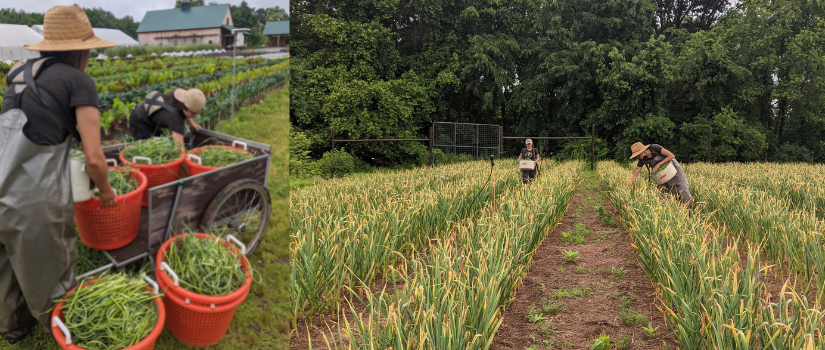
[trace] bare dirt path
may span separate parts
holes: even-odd
[[[637,261],[637,252],[632,246],[632,237],[618,225],[612,206],[600,192],[594,172],[587,172],[585,181],[577,188],[567,213],[535,253],[530,270],[505,313],[504,320],[493,341],[491,349],[590,349],[591,341],[603,334],[608,335],[613,349],[652,349],[679,348],[671,332],[666,325],[651,283]],[[579,253],[573,262],[568,262],[566,251]],[[650,323],[655,330],[651,336],[643,328]]]

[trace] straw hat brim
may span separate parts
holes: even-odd
[[[641,150],[633,154],[632,155],[629,159],[633,159],[637,157],[640,154],[646,150],[651,146],[649,145],[645,145]]]
[[[95,36],[93,36],[86,40],[62,40],[58,42],[46,39],[36,44],[23,46],[25,49],[33,51],[43,51],[47,52],[62,51],[67,51],[86,50],[116,47],[115,43],[101,39]]]

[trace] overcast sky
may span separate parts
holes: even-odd
[[[113,13],[116,17],[121,18],[127,15],[131,15],[135,21],[141,21],[145,13],[148,11],[174,8],[175,0],[0,0],[0,8],[13,8],[30,12],[35,12],[44,13],[50,8],[57,5],[68,5],[77,4],[83,7],[89,8],[96,7],[102,8]],[[289,0],[246,0],[248,5],[253,8],[270,7],[278,6],[285,9],[289,13]],[[215,2],[223,4],[228,3],[234,5],[240,5],[241,0],[219,0]],[[209,3],[209,0],[204,3]]]

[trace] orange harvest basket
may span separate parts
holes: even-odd
[[[207,146],[196,148],[186,153],[186,156],[184,157],[184,161],[188,166],[190,171],[189,176],[193,176],[220,168],[221,167],[213,167],[201,165],[199,157],[204,150],[212,148],[223,148],[235,150],[245,152],[246,154],[253,155],[248,150],[235,147],[233,143],[233,146],[225,146],[221,145]],[[244,147],[247,146],[243,143]]]
[[[124,156],[125,149],[121,151],[119,158],[125,167],[131,167],[136,168],[146,175],[148,182],[148,186],[145,188],[141,205],[148,208],[149,196],[148,192],[150,188],[162,185],[179,179],[180,166],[183,161],[183,153],[181,153],[181,158],[172,162],[158,165],[150,165],[133,162],[140,159],[136,157],[130,161],[126,160]]]
[[[175,236],[163,244],[156,256],[156,274],[160,288],[164,291],[163,301],[169,315],[166,321],[166,326],[177,339],[186,344],[193,346],[204,347],[217,343],[224,337],[233,318],[237,307],[241,305],[248,295],[252,280],[247,258],[233,245],[223,240],[219,241],[240,256],[243,269],[246,274],[246,282],[236,291],[226,295],[218,296],[206,296],[188,291],[181,287],[175,285],[173,280],[162,266],[165,260],[165,252],[179,236]],[[213,239],[216,237],[202,233],[197,233],[196,236],[201,239]]]
[[[158,319],[157,323],[148,336],[133,346],[127,348],[124,350],[153,350],[156,342],[164,327],[166,317],[165,304],[161,302],[160,298],[155,298],[154,301],[158,309]],[[67,344],[67,339],[60,327],[54,320],[55,317],[60,320],[61,324],[65,322],[62,308],[66,302],[61,302],[56,305],[52,314],[51,328],[53,336],[62,349],[67,350],[85,350],[85,349],[71,343]],[[67,298],[76,290],[76,286],[66,293]],[[96,278],[82,285],[86,286],[97,281]],[[146,290],[152,290],[148,285]]]
[[[140,222],[141,202],[147,187],[147,177],[138,170],[132,170],[130,174],[138,184],[138,188],[132,192],[116,196],[116,204],[113,208],[100,206],[100,199],[94,198],[84,202],[74,204],[74,216],[82,243],[93,249],[102,250],[111,250],[123,247],[132,242],[138,234]]]

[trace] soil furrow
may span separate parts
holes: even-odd
[[[491,349],[590,349],[591,341],[603,334],[609,336],[614,349],[663,349],[666,343],[670,348],[679,348],[659,309],[653,286],[637,261],[637,253],[627,232],[619,226],[612,206],[600,192],[594,174],[588,173],[587,178],[576,190],[567,213],[535,253],[530,270],[505,313],[504,320],[495,337]],[[565,251],[578,252],[578,257],[569,263]],[[650,323],[655,330],[652,336],[644,329]]]

